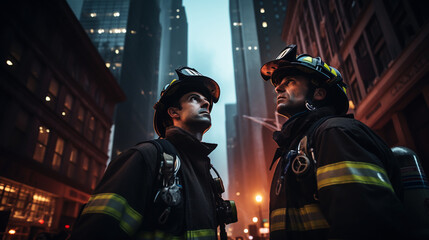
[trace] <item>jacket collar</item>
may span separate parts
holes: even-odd
[[[326,116],[334,115],[334,110],[329,107],[322,107],[313,111],[305,111],[297,114],[288,119],[283,125],[281,130],[273,133],[273,138],[277,143],[280,148],[289,148],[293,141],[298,138],[302,135],[306,133],[307,129],[315,122],[319,119]]]
[[[198,153],[206,157],[208,155],[218,146],[216,144],[201,142],[190,133],[182,128],[171,126],[166,129],[166,139],[172,142],[176,147],[179,151],[183,149],[186,153],[187,152],[198,154]]]

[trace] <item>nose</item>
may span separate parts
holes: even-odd
[[[275,91],[277,94],[281,93],[285,91],[283,84],[280,84],[275,87]]]
[[[210,102],[205,98],[204,98],[201,103],[201,108],[204,108],[208,110],[210,106]]]

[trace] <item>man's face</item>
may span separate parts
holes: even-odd
[[[308,81],[309,81],[306,77],[300,76],[285,76],[282,80],[275,88],[277,95],[277,112],[282,115],[289,117],[297,113],[301,112],[305,110],[305,103],[306,97],[308,90]]]
[[[176,117],[177,123],[175,125],[191,132],[198,131],[204,132],[210,128],[211,124],[210,107],[210,103],[207,98],[203,95],[197,92],[190,92],[183,95],[179,100],[180,105],[182,109],[176,109],[178,116]]]

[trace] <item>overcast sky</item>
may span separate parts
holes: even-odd
[[[188,24],[188,65],[196,69],[201,73],[214,79],[219,85],[221,90],[220,99],[218,103],[214,105],[212,112],[212,127],[204,136],[203,141],[219,144],[218,146],[210,155],[213,164],[220,173],[224,183],[226,191],[228,182],[227,165],[226,132],[225,127],[225,104],[236,102],[235,88],[233,68],[230,25],[229,10],[229,0],[182,0],[186,11]]]

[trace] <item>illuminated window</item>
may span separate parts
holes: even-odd
[[[119,54],[120,51],[117,49],[115,51],[116,54]]]
[[[50,130],[44,126],[39,126],[39,129],[38,136],[34,152],[33,157],[33,159],[39,162],[43,163],[48,142]]]
[[[74,100],[72,95],[68,94],[67,93],[65,100],[63,108],[62,115],[63,116],[68,120],[72,119],[71,118],[72,107],[73,105]]]
[[[55,144],[55,148],[54,157],[52,160],[52,168],[56,170],[59,170],[61,165],[61,162],[63,158],[64,142],[64,141],[62,138],[58,137],[57,139],[57,143]]]
[[[82,132],[84,123],[85,111],[85,109],[81,106],[80,105],[77,113],[77,121],[75,121],[75,126],[76,130],[79,130],[77,131]]]
[[[130,34],[136,34],[136,31],[134,30],[129,31],[132,33]]]
[[[100,34],[104,33],[106,31],[103,29],[98,29],[97,33],[98,32]]]
[[[0,177],[0,192],[1,196],[0,209],[8,208],[12,207],[12,212],[10,221],[24,221],[32,224],[43,225],[46,227],[50,227],[53,222],[53,216],[55,209],[55,200],[53,196],[43,191],[22,184],[9,182],[8,180]]]
[[[176,9],[176,12],[180,12],[180,9]]]
[[[82,159],[82,168],[84,171],[88,171],[89,167],[89,159],[87,155],[83,154]]]
[[[262,27],[265,28],[268,26],[267,22],[263,21],[265,22],[262,22]]]
[[[107,68],[110,68],[111,64],[109,62],[105,62],[107,63],[105,64]]]
[[[76,175],[75,174],[78,154],[78,149],[73,146],[72,145],[69,158],[69,162],[67,170],[67,175],[70,179],[71,178]]]
[[[260,11],[260,13],[265,13],[265,9],[263,8],[261,8]]]
[[[236,51],[240,51],[238,50],[241,48],[237,47],[235,49]]]
[[[49,107],[51,107],[51,109],[55,109],[57,97],[58,96],[59,86],[58,82],[54,79],[51,79],[49,86],[48,93],[45,97],[45,100]]]
[[[91,141],[92,141],[94,137],[95,125],[95,120],[94,116],[91,115],[89,118],[88,127],[86,133],[86,137]]]
[[[257,50],[258,49],[257,46],[254,46],[254,50]]]
[[[178,15],[176,15],[176,19],[179,19],[181,17]]]
[[[252,47],[250,46],[249,45],[248,50],[252,50]]]
[[[92,18],[97,16],[97,14],[95,13],[90,13],[90,17],[92,17]]]
[[[13,62],[12,61],[8,59],[7,61],[6,59],[6,64],[10,66],[14,65],[13,64]]]
[[[120,13],[118,12],[114,12],[113,15],[115,17],[119,17],[120,15]]]

